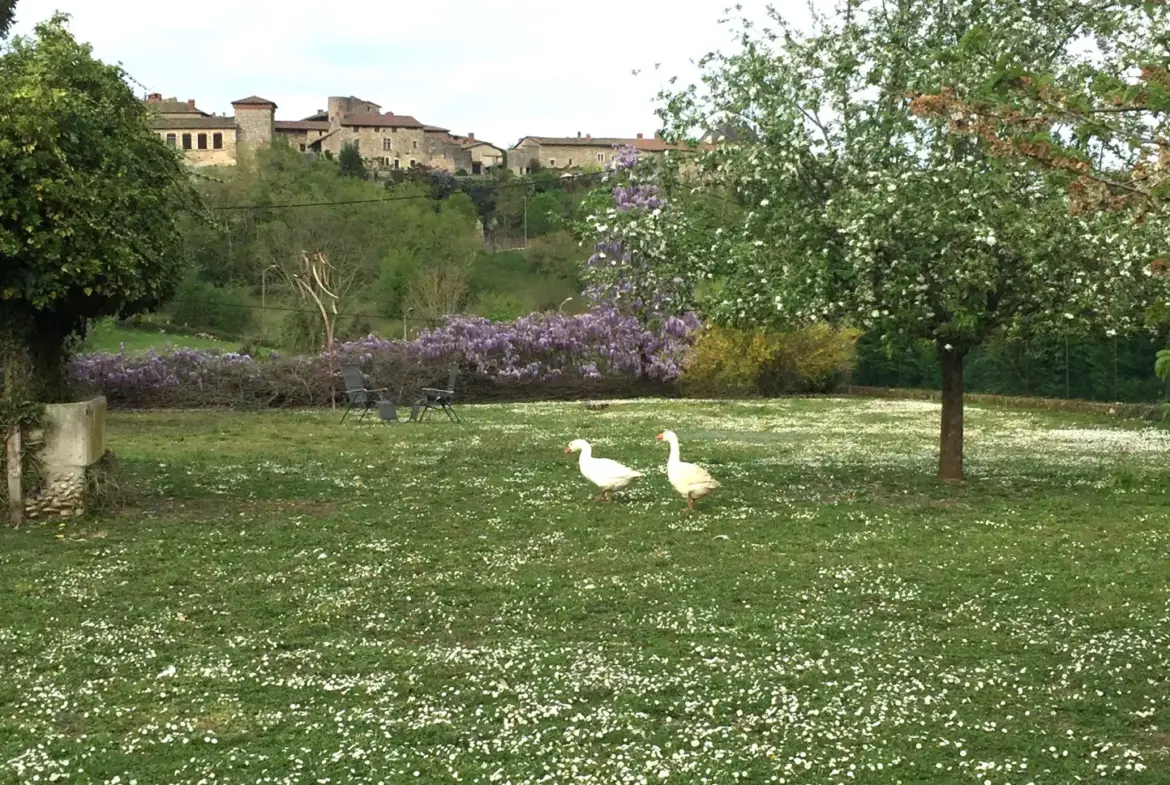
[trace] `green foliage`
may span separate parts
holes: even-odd
[[[1092,4],[907,0],[892,15],[879,0],[857,0],[839,5],[804,35],[774,11],[768,33],[745,21],[738,51],[706,57],[702,93],[695,87],[665,95],[661,114],[674,140],[727,115],[748,119],[760,140],[722,146],[700,158],[702,181],[719,184],[745,207],[716,232],[687,232],[689,248],[653,256],[674,239],[668,210],[656,222],[638,221],[639,247],[658,279],[719,280],[720,294],[706,303],[707,311],[729,325],[781,326],[822,321],[855,325],[881,340],[902,344],[921,339],[933,343],[945,371],[940,476],[950,481],[962,478],[962,374],[965,355],[997,333],[1087,332],[1124,333],[1141,328],[1143,310],[1159,293],[1147,270],[1170,227],[1162,215],[1136,226],[1124,212],[1070,215],[1070,201],[1060,181],[1042,176],[1022,160],[997,158],[982,140],[950,134],[943,119],[922,120],[910,114],[911,98],[943,85],[976,86],[998,77],[1005,65],[1041,71],[1075,57],[1077,8]],[[662,181],[672,195],[694,190],[694,177]],[[981,30],[960,45],[955,31]]]
[[[801,329],[787,332],[776,332],[761,328],[742,329],[714,326],[705,329],[688,353],[679,382],[683,389],[696,394],[747,395],[774,395],[799,392],[825,392],[831,390],[843,375],[851,370],[856,357],[856,343],[860,332],[852,329],[834,329],[824,324],[814,324]]]
[[[553,262],[547,254],[556,254],[555,247],[545,243],[557,234],[532,242],[528,249],[479,253],[471,269],[469,283],[472,292],[481,297],[489,293],[504,293],[512,295],[525,304],[526,312],[555,309],[565,298],[579,297],[580,288],[569,260]],[[552,272],[549,265],[562,265],[566,274],[559,275]],[[573,242],[571,251],[580,252]]]
[[[5,38],[15,18],[15,10],[16,0],[0,0],[0,39]]]
[[[181,281],[167,309],[177,324],[189,329],[203,330],[220,334],[241,337],[253,329],[256,322],[255,301],[248,287],[234,286],[217,286],[204,280],[194,271],[187,273]]]
[[[539,237],[564,228],[567,220],[567,207],[557,193],[548,191],[533,194],[528,201],[528,209],[527,224],[529,237]]]
[[[350,145],[345,145],[342,149],[338,158],[338,173],[342,176],[364,179],[368,176],[364,161],[357,147]]]
[[[31,370],[29,395],[45,400],[67,395],[62,375],[69,340],[89,319],[138,310],[165,299],[173,290],[182,264],[178,210],[194,203],[188,177],[177,154],[149,129],[147,110],[126,84],[122,69],[94,60],[90,47],[76,41],[66,29],[66,17],[60,14],[37,26],[33,37],[16,37],[0,58],[0,254],[0,327],[10,338],[8,350],[24,347]],[[4,357],[6,367],[22,361],[16,353]]]
[[[970,352],[967,358],[965,372],[966,389],[973,393],[1114,402],[1152,403],[1162,396],[1165,385],[1154,374],[1150,358],[1164,342],[1164,337],[1153,335],[1119,336],[1114,338],[1065,336],[1047,333],[1023,338],[998,335]],[[857,365],[852,378],[857,385],[878,387],[939,389],[941,377],[936,347],[928,340],[899,345],[881,342],[879,336],[868,335],[859,340]]]
[[[533,311],[528,302],[515,293],[511,292],[487,292],[481,294],[477,297],[474,311],[477,314],[493,321],[502,322],[512,321]]]
[[[1156,356],[1155,369],[1155,374],[1165,381],[1170,381],[1170,349],[1163,349],[1158,352]]]
[[[412,282],[426,271],[449,267],[467,270],[473,262],[480,245],[475,226],[474,206],[466,196],[437,203],[433,208],[429,205],[403,215],[395,242],[384,254],[372,293],[382,315],[393,318],[402,318],[405,314],[407,292]]]

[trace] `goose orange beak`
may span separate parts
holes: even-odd
[[[570,446],[565,448],[565,453],[569,453],[572,451]]]
[[[664,437],[663,433],[659,433],[656,437],[657,440],[662,440],[665,438]]]

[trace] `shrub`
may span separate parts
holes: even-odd
[[[443,327],[422,333],[414,343],[423,358],[445,357],[456,358],[476,375],[486,378],[524,381],[558,379],[566,376],[588,379],[616,376],[669,380],[678,376],[679,366],[698,322],[693,316],[667,318],[659,331],[651,330],[634,316],[623,314],[612,308],[598,307],[584,314],[568,316],[558,313],[535,313],[508,323],[495,323],[481,317],[465,316],[449,318]]]
[[[738,329],[711,325],[701,333],[686,357],[680,383],[684,390],[699,394],[751,394],[774,395],[799,392],[824,392],[833,389],[841,375],[850,371],[856,356],[856,342],[861,332],[850,329],[833,329],[820,323],[800,330],[782,333],[760,329]]]
[[[512,321],[532,311],[517,294],[510,292],[486,292],[478,296],[475,309],[478,315],[495,322]]]
[[[644,388],[662,394],[661,383],[673,381],[697,323],[693,317],[668,319],[653,331],[634,318],[611,309],[597,309],[583,315],[533,314],[508,323],[495,323],[480,317],[451,317],[438,329],[423,332],[413,341],[386,340],[371,336],[336,346],[334,370],[346,363],[360,364],[376,387],[385,387],[400,403],[415,398],[420,388],[446,380],[446,368],[455,363],[463,369],[463,385],[477,386],[482,398],[541,397],[541,389],[553,398],[603,390],[618,394]],[[337,373],[330,373],[330,359],[323,353],[285,358],[274,354],[259,361],[246,354],[179,350],[144,355],[92,354],[77,358],[72,367],[74,382],[87,394],[105,394],[111,407],[154,408],[321,406],[343,388]]]
[[[239,337],[249,331],[254,325],[254,303],[250,291],[243,287],[218,287],[201,279],[194,273],[188,273],[177,288],[175,296],[167,309],[176,323],[197,330],[201,330]]]

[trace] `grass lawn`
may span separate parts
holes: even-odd
[[[145,352],[152,348],[159,351],[181,348],[204,350],[237,351],[240,347],[240,341],[235,342],[169,333],[159,330],[137,329],[122,327],[109,320],[102,320],[95,324],[82,348],[86,352],[97,352],[116,353],[124,349],[129,353]]]
[[[114,414],[108,437],[143,494],[127,517],[0,532],[0,782],[155,783],[932,783],[1168,783],[1170,773],[1170,431],[1071,415],[971,408],[968,423],[969,484],[956,490],[933,482],[938,409],[931,403],[889,401],[796,400],[758,403],[627,402],[597,413],[569,404],[461,407],[466,424],[344,425],[328,412]],[[611,505],[599,505],[564,447],[574,437],[649,474]],[[684,458],[707,466],[724,485],[691,516],[665,480],[666,447],[653,438],[665,426],[679,433]]]

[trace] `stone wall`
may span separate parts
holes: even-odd
[[[505,156],[504,152],[485,143],[473,146],[468,149],[473,163],[478,163],[485,168],[495,167],[503,165]]]
[[[253,150],[257,147],[270,144],[274,136],[274,107],[270,105],[244,105],[236,106],[235,116],[237,129],[237,156],[245,150]]]
[[[342,114],[372,114],[377,115],[382,113],[380,105],[352,97],[332,96],[328,98],[327,112],[331,125],[336,126]]]
[[[279,138],[285,140],[290,147],[295,150],[305,151],[310,143],[322,137],[328,131],[316,129],[307,130],[303,129],[296,129],[280,128],[278,125],[274,130],[274,138]]]
[[[444,133],[429,132],[424,135],[423,149],[424,155],[419,162],[428,166],[452,172],[462,169],[471,172],[473,159],[470,151],[463,149],[461,144]]]
[[[45,407],[45,428],[42,432],[30,434],[30,441],[43,441],[43,449],[40,456],[44,469],[45,487],[36,495],[25,500],[25,514],[31,519],[50,517],[67,517],[83,515],[87,469],[102,458],[106,450],[105,427],[107,403],[103,395],[88,401],[66,404],[50,404]]]
[[[443,155],[435,156],[435,147],[428,144],[427,135],[422,128],[361,127],[343,126],[339,132],[322,143],[322,147],[331,150],[336,157],[344,145],[357,141],[360,154],[369,165],[393,168],[394,160],[398,159],[398,168],[408,169],[412,162],[445,168]],[[389,140],[391,149],[386,149],[385,140]],[[447,158],[447,163],[451,162],[454,158]]]
[[[538,161],[543,168],[564,169],[590,165],[597,166],[609,166],[617,152],[610,144],[596,145],[553,145],[541,144],[536,148]]]

